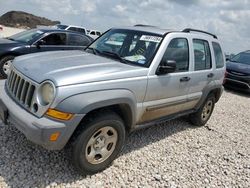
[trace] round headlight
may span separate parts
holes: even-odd
[[[55,89],[54,85],[50,82],[46,82],[42,84],[40,88],[39,95],[39,100],[42,106],[43,105],[45,106],[51,103],[54,99],[55,95]]]

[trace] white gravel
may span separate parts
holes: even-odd
[[[214,112],[210,120],[205,127],[196,128],[190,125],[184,118],[168,122],[164,124],[138,131],[132,134],[128,139],[127,144],[119,158],[115,160],[113,165],[103,172],[92,176],[83,177],[75,173],[73,168],[69,162],[65,151],[57,152],[47,151],[31,143],[13,127],[0,127],[0,187],[98,187],[211,187],[250,187],[250,96],[232,93],[227,91],[223,95],[216,107]]]

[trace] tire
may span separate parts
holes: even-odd
[[[126,134],[125,127],[123,122],[121,118],[116,114],[112,112],[105,113],[99,114],[94,118],[86,124],[81,126],[85,126],[84,130],[81,133],[76,139],[73,145],[73,151],[72,149],[73,155],[73,164],[78,171],[83,175],[89,175],[94,174],[103,170],[107,168],[117,156],[123,148],[125,142]]]
[[[8,56],[3,57],[0,61],[0,78],[5,79],[7,78],[8,70],[9,67],[11,62],[12,62],[15,57],[15,56],[10,55]]]
[[[205,125],[210,118],[212,114],[215,104],[215,99],[214,95],[209,95],[205,101],[199,109],[198,111],[190,115],[190,120],[193,125],[197,126],[201,126]]]

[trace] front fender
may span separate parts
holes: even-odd
[[[128,105],[131,111],[132,118],[132,122],[135,123],[136,119],[136,107],[137,103],[136,99],[134,95],[131,91],[122,89],[116,89],[114,90],[109,90],[97,91],[79,94],[70,97],[64,100],[57,105],[56,109],[60,110],[60,111],[72,113],[77,114],[86,114],[91,111],[100,108],[118,104],[124,104]]]

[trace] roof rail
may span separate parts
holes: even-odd
[[[133,26],[138,27],[155,27],[157,26],[147,25],[141,24],[137,24]]]
[[[182,32],[190,33],[191,31],[203,33],[211,36],[215,38],[215,39],[219,38],[217,36],[211,33],[204,31],[190,28],[185,28],[187,29],[182,30]]]

